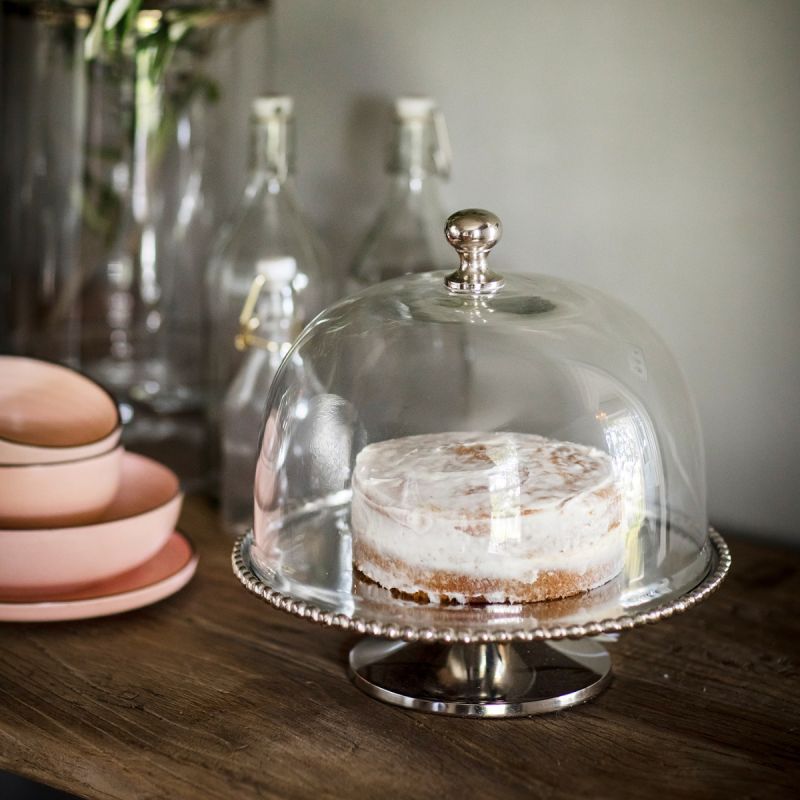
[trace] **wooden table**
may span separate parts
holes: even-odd
[[[344,663],[354,637],[274,611],[239,587],[229,567],[230,540],[219,533],[215,515],[204,501],[192,498],[184,510],[180,527],[193,537],[202,555],[198,575],[184,591],[161,604],[125,615],[85,622],[38,625],[0,625],[0,768],[91,798],[460,798],[796,797],[800,791],[800,553],[733,540],[734,571],[719,592],[695,610],[666,622],[625,634],[612,649],[616,679],[609,690],[591,703],[550,716],[504,721],[480,721],[435,717],[384,705],[363,695],[346,678]]]

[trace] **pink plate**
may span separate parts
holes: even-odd
[[[50,597],[23,601],[14,601],[0,595],[0,621],[11,622],[46,622],[85,619],[110,615],[132,610],[152,604],[170,596],[185,586],[195,573],[198,557],[191,543],[182,533],[175,531],[161,550],[145,563],[134,569],[81,590]]]

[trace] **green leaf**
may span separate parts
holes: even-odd
[[[98,57],[102,50],[105,18],[108,10],[108,4],[109,0],[100,0],[91,26],[84,41],[84,57],[87,61],[92,60]]]
[[[112,0],[111,4],[105,17],[104,26],[106,30],[112,30],[123,18],[128,10],[131,0]]]

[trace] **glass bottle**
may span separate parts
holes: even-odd
[[[451,152],[443,115],[431,97],[398,97],[394,105],[393,134],[387,167],[391,177],[388,195],[352,264],[348,289],[354,292],[371,285],[407,274],[452,268],[452,251],[442,235],[446,214],[440,201],[440,183],[450,175]],[[469,399],[470,361],[464,337],[443,337],[437,329],[420,329],[414,335],[415,345],[405,353],[401,348],[374,355],[388,372],[398,376],[409,370],[409,353],[413,351],[413,371],[427,388],[425,402],[420,407],[417,389],[398,381],[400,387],[391,398],[397,409],[415,407],[422,426],[436,415],[435,409],[443,403],[459,410]],[[439,379],[440,361],[445,356],[460,366],[446,384]]]
[[[297,274],[297,263],[293,256],[261,260],[240,316],[239,333],[235,338],[235,349],[242,354],[241,364],[224,398],[220,423],[222,456],[220,489],[223,523],[226,530],[237,535],[244,532],[252,523],[253,486],[259,431],[262,421],[264,403],[273,377],[301,327],[295,311],[296,293],[292,287]]]
[[[239,210],[217,243],[208,271],[207,290],[211,323],[209,351],[209,389],[208,420],[212,441],[218,441],[221,406],[226,391],[242,363],[243,355],[234,345],[238,333],[240,312],[256,275],[263,274],[265,264],[272,264],[277,259],[292,258],[296,266],[291,282],[293,317],[298,331],[332,299],[332,285],[327,254],[299,207],[294,189],[294,123],[292,97],[275,95],[256,98],[251,106],[251,166],[250,175]],[[219,459],[212,452],[212,466]]]
[[[355,290],[404,274],[421,272],[447,267],[452,259],[441,233],[446,216],[439,197],[440,182],[450,176],[450,147],[443,116],[432,98],[425,97],[399,97],[394,104],[393,136],[387,167],[391,180],[388,196],[355,256],[351,270],[351,289]]]

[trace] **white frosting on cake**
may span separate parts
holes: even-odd
[[[365,575],[386,587],[408,592],[425,591],[433,600],[439,593],[425,583],[424,574],[436,571],[475,580],[534,583],[545,573],[569,573],[583,589],[606,581],[623,567],[622,495],[615,484],[611,458],[595,448],[551,440],[537,435],[499,432],[426,434],[370,444],[359,453],[354,471],[351,517],[356,565]],[[490,603],[513,598],[499,585],[496,591],[481,592]]]

